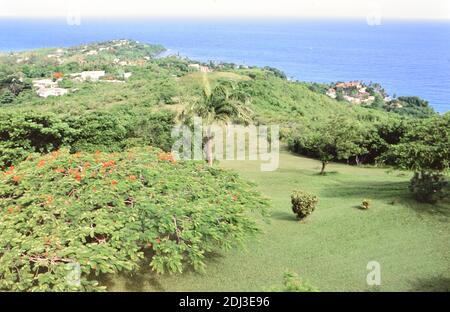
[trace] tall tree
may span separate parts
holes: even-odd
[[[210,126],[214,124],[226,124],[230,122],[241,122],[248,123],[251,119],[250,98],[249,94],[242,90],[239,84],[229,81],[221,81],[211,90],[205,85],[202,95],[199,99],[185,109],[182,114],[182,118],[185,120],[194,116],[201,117],[204,125]],[[213,163],[213,140],[214,136],[209,127],[204,136],[206,155],[207,161],[211,166]]]
[[[392,145],[383,157],[393,163],[397,168],[401,169],[414,171],[415,175],[411,181],[410,188],[414,193],[417,200],[427,202],[435,202],[446,184],[444,175],[450,168],[450,112],[445,115],[421,120],[414,121],[409,129],[398,144]]]
[[[310,148],[316,152],[317,156],[322,163],[322,166],[320,174],[325,174],[325,170],[328,163],[333,160],[349,160],[349,158],[354,157],[358,160],[358,156],[367,153],[367,150],[363,147],[362,142],[365,136],[365,129],[361,124],[349,120],[343,116],[338,116],[319,126],[317,128],[312,134],[309,139]]]

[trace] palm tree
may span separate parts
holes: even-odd
[[[249,107],[250,101],[250,96],[240,88],[239,84],[228,81],[222,81],[210,91],[206,86],[203,92],[201,98],[196,101],[185,109],[182,114],[184,121],[193,116],[197,116],[202,118],[203,124],[210,126],[214,124],[219,124],[223,125],[234,121],[248,123],[251,119],[250,115],[251,111]],[[208,164],[212,166],[213,162],[213,135],[209,127],[204,139],[207,160]]]

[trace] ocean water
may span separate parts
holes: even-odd
[[[328,82],[354,80],[380,82],[391,95],[416,95],[428,100],[435,110],[442,113],[450,110],[450,21],[384,21],[378,26],[369,26],[365,20],[181,20],[141,19],[137,20],[111,19],[82,19],[80,26],[70,26],[62,19],[36,20],[0,19],[0,51],[13,51],[44,47],[63,47],[95,41],[124,38],[138,40],[142,42],[163,44],[172,52],[202,61],[217,60],[249,65],[277,67],[285,72],[290,78],[303,81]]]

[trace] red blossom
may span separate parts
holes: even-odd
[[[130,181],[136,181],[137,177],[134,175],[130,175],[129,178]]]
[[[166,161],[168,158],[167,154],[164,152],[163,152],[159,154],[159,159],[163,161]]]
[[[115,161],[113,160],[109,160],[111,161],[104,162],[102,163],[103,169],[105,169],[109,167],[113,167],[115,165]]]

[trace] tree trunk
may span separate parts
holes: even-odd
[[[322,161],[322,168],[320,174],[323,175],[325,174],[325,170],[327,163],[326,161]]]

